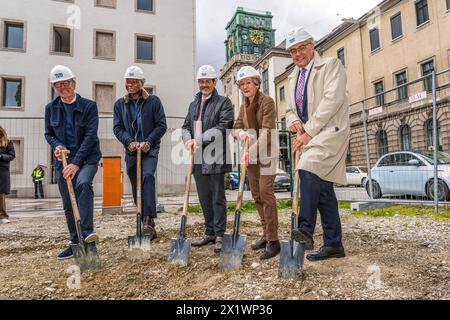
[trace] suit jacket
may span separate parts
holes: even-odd
[[[276,127],[276,110],[274,100],[260,91],[256,95],[257,103],[256,120],[257,120],[259,132],[259,137],[254,137],[250,143],[249,153],[250,155],[251,163],[255,163],[258,159],[263,165],[267,165],[271,164],[271,173],[275,174],[276,169],[279,157],[279,142]],[[237,137],[241,130],[246,130],[250,128],[246,110],[248,103],[247,98],[245,103],[241,105],[238,117],[236,120],[234,127],[235,134]]]
[[[346,185],[346,176],[345,169],[350,130],[349,109],[346,92],[347,79],[344,67],[337,58],[321,58],[316,51],[314,58],[314,65],[309,76],[307,88],[307,107],[309,120],[304,125],[304,129],[312,138],[309,144],[303,147],[302,156],[296,168],[314,173],[323,180]],[[295,89],[300,69],[296,66],[290,78],[289,101],[286,113],[286,121],[289,128],[295,121],[300,121],[297,113],[295,101]]]

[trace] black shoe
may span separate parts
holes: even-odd
[[[214,236],[207,235],[201,240],[192,242],[191,245],[195,247],[197,247],[206,246],[204,245],[215,243],[216,239],[216,237]]]
[[[215,245],[214,252],[218,254],[220,253],[223,245],[223,237],[221,237],[217,236],[215,241]]]
[[[150,241],[157,238],[157,234],[156,232],[154,219],[148,216],[144,218],[143,224],[143,228],[142,232],[143,236],[148,236],[150,239]]]
[[[73,257],[73,252],[71,247],[70,246],[64,250],[58,255],[57,259],[60,260],[64,260],[69,259]]]
[[[268,241],[264,253],[260,256],[260,260],[265,260],[270,259],[278,255],[280,251],[280,242],[278,241]]]
[[[304,232],[299,229],[294,229],[292,235],[294,240],[301,243],[305,243],[305,250],[313,250],[314,244],[313,237],[308,234]]]
[[[251,249],[257,251],[255,250],[260,250],[265,248],[267,243],[265,236],[262,236],[260,239],[253,244],[251,245]]]
[[[333,258],[340,258],[345,257],[345,252],[343,247],[328,247],[322,246],[319,251],[311,254],[309,254],[305,257],[310,261],[316,261],[328,259]]]

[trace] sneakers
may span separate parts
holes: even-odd
[[[0,226],[2,224],[6,224],[10,223],[10,220],[5,218],[6,219],[0,219]]]
[[[223,245],[223,237],[221,237],[217,236],[215,241],[215,245],[214,252],[216,253],[220,253]]]
[[[84,238],[84,242],[87,243],[93,243],[93,242],[95,243],[99,241],[99,238],[97,234],[96,233],[92,233],[90,234],[86,237]]]
[[[70,246],[64,250],[58,255],[57,259],[60,260],[64,260],[69,259],[73,257],[73,252],[71,247]]]

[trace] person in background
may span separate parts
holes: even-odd
[[[45,172],[43,168],[38,164],[32,173],[32,179],[34,184],[35,190],[35,199],[42,199],[44,198],[43,185],[43,181],[45,176]]]

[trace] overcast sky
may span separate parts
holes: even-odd
[[[286,34],[293,28],[299,26],[305,27],[317,40],[329,32],[341,23],[342,18],[358,18],[381,3],[381,0],[262,0],[196,0],[197,16],[197,67],[206,64],[213,65],[219,73],[225,62],[225,51],[224,42],[226,38],[225,26],[230,21],[238,6],[246,8],[272,12],[273,17],[273,27],[276,31],[276,45],[283,41]]]

